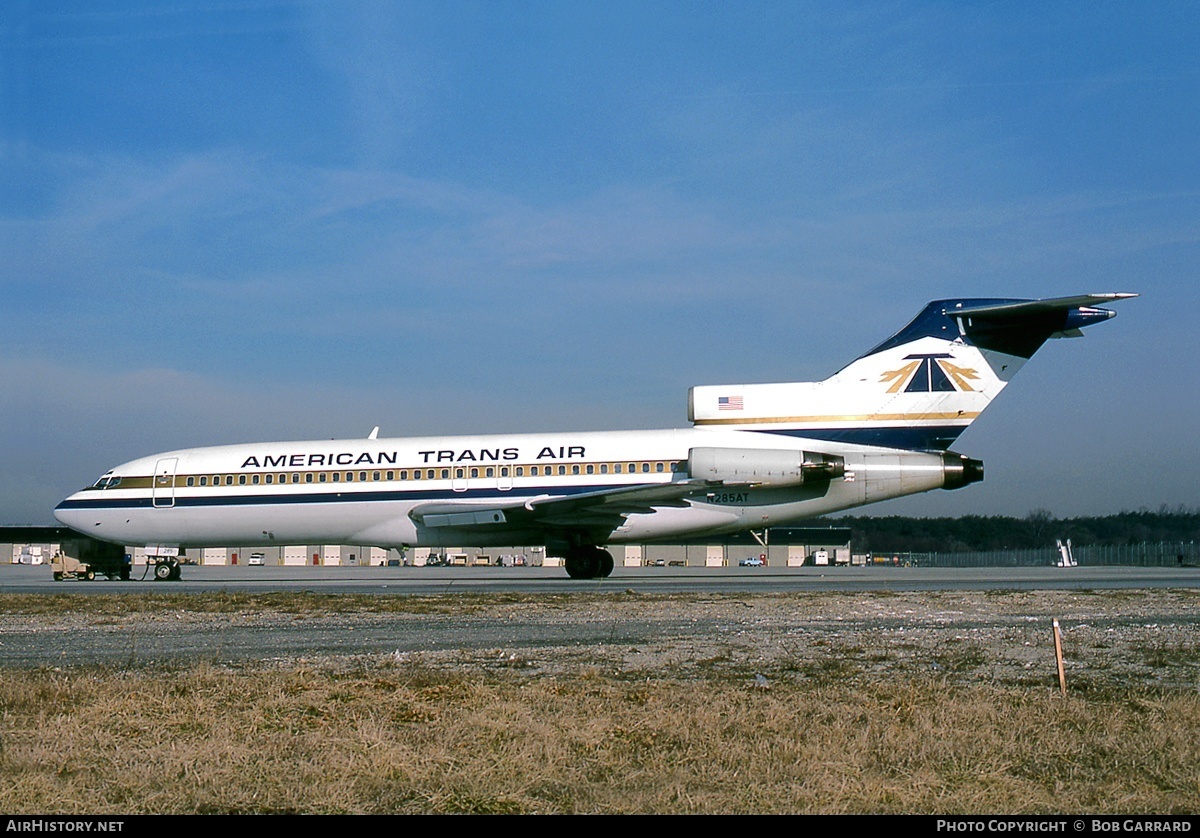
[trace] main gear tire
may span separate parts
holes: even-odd
[[[569,577],[573,579],[589,579],[594,578],[598,575],[600,568],[599,558],[591,547],[573,550],[565,557],[565,565]]]

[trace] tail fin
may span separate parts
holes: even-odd
[[[1021,367],[1048,338],[1082,336],[1081,329],[1114,316],[1116,312],[1093,306],[1138,296],[1130,293],[1108,293],[1038,300],[982,299],[943,300],[931,302],[903,329],[823,382],[693,387],[689,393],[689,419],[697,426],[714,426],[916,450],[945,450],[977,418]]]

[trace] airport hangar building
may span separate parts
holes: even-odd
[[[759,532],[731,535],[719,540],[694,541],[663,544],[615,545],[610,548],[618,567],[654,566],[720,567],[735,565],[746,558],[759,558],[770,567],[796,567],[808,564],[865,564],[866,556],[851,553],[851,529],[832,527],[778,527]],[[562,560],[546,556],[544,546],[517,546],[480,549],[465,545],[460,548],[412,548],[404,552],[365,545],[299,545],[242,547],[236,545],[213,548],[194,548],[181,551],[181,560],[187,564],[219,566],[250,565],[303,566],[367,566],[444,564],[470,566],[522,565],[537,566],[558,566]],[[13,564],[46,564],[58,550],[75,557],[91,555],[98,550],[122,550],[60,526],[0,526],[0,563],[9,555]],[[126,561],[135,566],[147,564],[144,547],[125,547]]]

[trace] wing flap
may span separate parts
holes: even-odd
[[[460,506],[453,511],[440,512],[430,511],[420,513],[420,519],[427,527],[458,527],[501,526],[509,522],[504,508],[473,509],[465,510]]]
[[[542,496],[530,499],[518,499],[501,505],[483,504],[476,507],[465,504],[432,503],[416,506],[409,513],[413,520],[427,527],[480,528],[496,528],[508,526],[583,527],[617,527],[626,515],[653,512],[656,507],[687,507],[686,497],[704,490],[708,485],[704,480],[682,480],[664,484],[643,484],[615,489],[600,490],[569,496]]]

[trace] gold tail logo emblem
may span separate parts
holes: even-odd
[[[952,391],[975,392],[972,381],[977,381],[980,377],[976,370],[956,365],[949,360],[952,356],[948,354],[920,354],[907,356],[904,360],[911,361],[898,369],[885,372],[881,375],[880,383],[890,383],[887,393],[912,392],[948,392]]]

